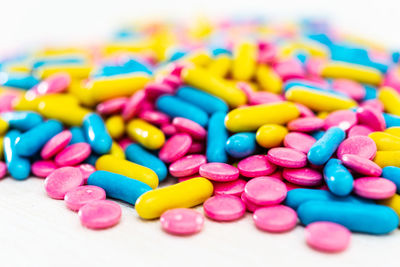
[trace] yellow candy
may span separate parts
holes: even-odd
[[[109,154],[113,156],[121,159],[125,159],[125,155],[124,151],[120,145],[118,143],[114,142],[113,141]]]
[[[94,100],[98,102],[108,100],[113,98],[126,96],[130,96],[137,91],[143,88],[150,79],[148,75],[143,73],[137,73],[133,74],[116,75],[109,77],[101,77],[94,79],[87,84],[88,89],[91,91]]]
[[[396,194],[390,198],[379,201],[379,204],[385,205],[391,207],[397,214],[400,218],[400,195]]]
[[[4,135],[7,132],[8,128],[8,123],[2,119],[0,117],[0,135]]]
[[[220,54],[222,55],[219,55],[215,58],[212,61],[208,66],[207,70],[214,75],[222,78],[225,77],[226,77],[230,70],[231,69],[232,61],[229,55],[225,54]]]
[[[330,113],[325,111],[320,111],[322,112],[318,112],[317,117],[321,119],[325,119]]]
[[[389,166],[391,166],[400,167],[400,151],[398,150],[396,151],[377,151],[376,155],[374,159],[374,162],[380,166],[382,168]]]
[[[224,100],[228,105],[232,107],[236,107],[245,104],[247,100],[246,96],[240,89],[225,82],[225,80],[213,74],[202,68],[198,67],[185,68],[182,74],[184,81],[189,85],[193,86],[199,89],[214,95]]]
[[[128,123],[127,128],[127,133],[129,137],[135,140],[145,147],[149,149],[159,149],[163,145],[165,141],[165,137],[163,132],[156,127],[141,119],[133,119]]]
[[[243,42],[236,47],[234,53],[233,61],[232,66],[232,76],[234,79],[246,81],[251,79],[254,74],[256,66],[257,54],[257,48],[255,44],[250,42]]]
[[[73,81],[69,87],[68,90],[69,93],[75,96],[80,103],[86,106],[91,107],[95,105],[95,102],[92,95],[92,92],[86,87],[84,85],[81,81]]]
[[[378,151],[391,151],[400,150],[400,137],[398,137],[389,133],[385,132],[374,132],[368,135],[375,143]]]
[[[111,155],[102,155],[96,162],[96,166],[95,166],[97,170],[102,170],[111,172],[123,175],[128,177],[145,183],[154,189],[158,186],[158,177],[156,173],[152,170],[148,168],[129,161],[124,159],[119,158]]]
[[[208,52],[204,51],[195,51],[191,53],[190,53],[186,56],[183,59],[183,61],[192,63],[198,66],[203,67],[207,66],[211,61],[211,58]]]
[[[18,102],[14,105],[15,110],[28,110],[39,111],[39,104],[42,102],[57,102],[60,106],[58,107],[67,106],[75,106],[79,105],[79,101],[78,100],[75,96],[68,94],[51,94],[39,96],[32,95],[28,91],[24,96],[20,98]]]
[[[42,79],[44,79],[56,73],[61,72],[65,72],[69,74],[72,79],[84,79],[88,78],[93,69],[92,65],[87,64],[79,65],[70,64],[66,65],[51,65],[43,66],[38,69],[38,76]]]
[[[259,145],[266,148],[270,148],[280,146],[283,141],[284,137],[288,134],[288,130],[284,127],[280,125],[276,124],[268,124],[262,126],[257,130],[256,135],[256,140]]]
[[[323,66],[321,71],[321,75],[326,78],[341,78],[354,80],[362,83],[366,83],[374,85],[379,85],[382,81],[382,74],[377,70],[373,68],[355,64],[339,62],[330,62]]]
[[[256,77],[258,82],[263,90],[278,94],[281,93],[282,89],[282,81],[279,75],[277,75],[273,69],[265,65],[260,65],[257,69],[256,73]]]
[[[389,113],[399,116],[400,116],[400,95],[393,89],[389,87],[382,87],[378,92],[378,98],[382,103],[384,106],[384,110]]]
[[[147,192],[138,198],[135,205],[136,210],[140,217],[144,219],[154,219],[160,217],[162,213],[169,209],[178,208],[189,208],[201,204],[213,194],[213,186],[210,181],[201,177],[197,178],[193,178],[183,182]]]
[[[387,133],[395,136],[400,137],[400,127],[391,127],[389,128],[388,128],[384,131]]]
[[[285,95],[287,100],[299,103],[304,105],[315,111],[332,111],[351,108],[357,106],[357,104],[354,100],[334,95],[330,93],[321,92],[316,90],[309,89],[301,86],[294,86],[287,91]]]
[[[0,160],[3,160],[3,138],[4,137],[0,136]]]
[[[296,106],[296,105],[290,102],[277,102],[279,103],[266,104],[234,109],[228,113],[225,119],[225,125],[228,130],[234,132],[252,131],[256,130],[260,127],[265,124],[285,124],[290,121],[297,118],[301,114]]]
[[[105,121],[105,125],[106,127],[108,132],[113,139],[118,139],[122,137],[124,135],[125,131],[125,124],[123,119],[122,116],[118,115],[115,115],[110,117]]]
[[[90,110],[83,108],[78,105],[67,104],[63,104],[63,102],[57,101],[45,100],[41,100],[38,105],[38,112],[44,116],[50,119],[56,119],[67,125],[72,126],[81,126],[84,118],[87,114],[91,112]]]

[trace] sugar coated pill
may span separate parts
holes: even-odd
[[[339,146],[337,150],[337,154],[338,158],[340,158],[345,154],[351,154],[356,155],[369,159],[373,159],[376,153],[377,149],[376,145],[373,140],[369,137],[365,136],[360,136],[356,135],[358,136],[352,136],[344,140]]]
[[[167,163],[169,163],[177,160],[183,157],[188,151],[189,150],[192,143],[192,139],[189,134],[183,133],[179,133],[174,135],[170,138],[167,141],[161,149],[159,153],[159,158],[163,161]]]
[[[303,153],[294,149],[288,148],[279,147],[277,148],[273,148],[268,151],[267,157],[268,161],[269,161],[274,164],[282,167],[293,168],[300,168],[304,167],[307,163],[307,156]]]
[[[344,166],[340,160],[336,159],[330,159],[325,166],[323,172],[325,181],[330,191],[334,194],[338,196],[345,196],[350,194],[353,189],[354,181],[353,177],[349,170]]]
[[[254,212],[253,216],[253,220],[256,226],[260,229],[265,231],[277,233],[280,232],[284,232],[288,231],[292,229],[296,226],[297,222],[297,215],[295,211],[291,208],[283,205],[275,205],[277,206],[263,207],[258,209]]]
[[[327,130],[324,134],[310,149],[307,155],[308,160],[315,165],[321,165],[327,162],[336,150],[341,143],[345,138],[345,132],[340,128],[336,127],[332,127]]]
[[[356,115],[354,111],[348,110],[339,110],[333,112],[326,117],[324,123],[324,129],[326,130],[330,128],[331,127],[338,127],[345,131],[346,131],[352,127],[352,126],[356,125],[358,120]]]
[[[117,224],[120,220],[122,211],[120,206],[116,203],[111,201],[105,200],[93,200],[80,208],[78,213],[81,223],[86,227],[92,229],[103,229],[111,227]]]
[[[273,164],[269,162],[266,155],[253,155],[242,160],[238,163],[237,167],[239,170],[240,174],[246,177],[250,177],[265,176],[272,174],[276,169],[276,165]]]
[[[41,155],[43,159],[48,159],[50,158],[59,152],[68,145],[72,137],[71,131],[65,130],[51,138],[45,145],[42,149],[41,151]]]
[[[392,166],[389,166],[382,169],[382,177],[383,177],[391,181],[395,184],[397,189],[397,193],[399,193],[400,191],[400,168]]]
[[[387,179],[378,177],[363,177],[355,180],[354,185],[354,192],[358,195],[366,198],[373,199],[384,199],[392,197],[396,192],[396,185],[391,181]]]
[[[317,140],[313,137],[304,133],[292,132],[286,135],[283,141],[285,147],[295,149],[304,153],[308,153],[308,152],[312,146],[316,141]]]
[[[45,189],[47,193],[51,198],[58,199],[64,199],[65,194],[69,191],[77,187],[82,185],[84,181],[82,174],[79,169],[72,167],[63,167],[58,169],[57,169],[48,175],[45,180]]]
[[[183,177],[192,175],[198,173],[200,166],[206,163],[207,161],[205,156],[200,154],[192,154],[194,155],[189,155],[177,160],[177,161],[173,162],[169,167],[169,171],[172,176],[177,177]]]
[[[244,192],[247,199],[255,204],[260,205],[273,205],[281,203],[285,199],[287,192],[285,184],[280,180],[276,178],[272,177],[263,176],[261,177],[253,178],[246,184]]]
[[[81,207],[92,201],[99,200],[104,200],[106,197],[106,192],[101,188],[96,186],[86,185],[84,186],[80,186],[73,189],[67,192],[64,197],[64,200],[68,208],[74,211],[78,211]]]
[[[93,151],[99,154],[105,154],[109,152],[111,148],[112,144],[112,140],[109,134],[106,129],[103,119],[98,115],[94,113],[89,113],[85,118],[83,122],[83,127],[86,138],[91,147]]]
[[[84,184],[87,184],[87,180],[90,175],[97,170],[95,168],[93,165],[85,163],[78,165],[78,167],[82,174],[84,179]]]
[[[284,127],[280,125],[276,124],[267,124],[262,126],[258,129],[256,133],[256,137],[257,143],[261,146],[266,148],[270,148],[280,146],[285,137],[288,133],[288,130]]]
[[[61,151],[61,152],[57,154],[54,160],[57,165],[60,166],[73,166],[82,162],[89,157],[89,156],[91,152],[91,148],[89,144],[85,143],[75,143],[75,144],[68,146]]]
[[[222,182],[227,181],[232,181],[238,179],[239,175],[239,170],[235,167],[228,164],[222,163],[208,163],[201,165],[199,169],[199,174],[203,177],[210,179],[210,180]]]
[[[386,127],[386,123],[382,113],[379,111],[373,108],[367,107],[361,107],[357,109],[357,119],[359,123],[360,124],[365,125],[376,131],[383,131]]]
[[[32,164],[31,169],[32,172],[35,176],[43,178],[47,177],[48,175],[58,168],[58,167],[53,161],[49,160],[43,160],[41,161],[37,161]]]
[[[225,127],[224,122],[225,116],[226,114],[222,112],[215,112],[211,117],[208,124],[207,143],[206,154],[208,162],[220,162],[224,163],[228,161],[228,157],[226,152],[225,147],[228,137],[228,133]]]
[[[131,138],[139,143],[145,147],[149,149],[159,149],[163,145],[165,141],[165,137],[162,131],[156,127],[150,124],[143,120],[139,119],[133,119],[128,123],[127,128],[127,133]]]
[[[29,177],[31,167],[30,162],[27,158],[21,157],[17,153],[15,144],[20,135],[20,132],[16,130],[10,130],[5,136],[3,141],[5,162],[7,166],[8,171],[12,177],[18,180],[23,180]]]
[[[339,252],[344,250],[348,247],[351,238],[351,234],[349,230],[345,227],[339,224],[330,222],[315,222],[310,224],[306,228],[306,241],[309,246],[317,250],[325,252]]]
[[[22,131],[26,131],[34,127],[43,122],[43,120],[42,116],[35,112],[21,111],[13,111],[11,112],[5,112],[1,114],[1,118],[8,123],[9,127],[15,129]]]
[[[289,169],[285,168],[282,173],[283,177],[288,181],[294,184],[306,186],[315,186],[321,183],[322,179],[322,176],[320,172],[310,168]]]
[[[246,208],[244,204],[241,199],[235,196],[227,195],[216,195],[206,200],[203,205],[204,211],[206,216],[216,221],[231,221],[239,219],[244,216]]]
[[[237,158],[242,158],[251,155],[256,149],[256,136],[254,133],[248,132],[244,132],[242,133],[238,133],[231,136],[227,141],[225,147],[226,152],[231,156]]]
[[[380,176],[382,172],[382,168],[372,161],[368,159],[355,155],[348,154],[344,154],[341,160],[343,164],[347,167],[360,174],[370,176]]]
[[[318,130],[322,128],[325,124],[324,120],[316,117],[307,117],[303,118],[300,118],[290,121],[287,126],[290,131],[306,132],[310,132]]]
[[[192,138],[198,140],[204,140],[207,134],[206,130],[200,125],[197,123],[191,120],[185,118],[179,117],[177,117],[172,120],[172,125],[174,125],[176,129],[180,132],[188,133]]]
[[[5,177],[5,176],[7,173],[7,167],[5,163],[4,162],[0,162],[0,179],[4,177]]]
[[[213,182],[214,188],[214,195],[232,195],[240,197],[244,190],[244,188],[247,182],[245,180],[241,179],[237,179],[237,180],[226,182]]]
[[[177,235],[188,235],[193,234],[199,232],[203,228],[204,222],[204,216],[200,213],[192,209],[184,208],[179,208],[175,209],[168,210],[161,215],[160,220],[161,226],[166,232]]]

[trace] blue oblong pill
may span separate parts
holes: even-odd
[[[2,85],[10,87],[13,87],[21,89],[26,89],[24,90],[30,89],[39,83],[40,80],[30,74],[20,73],[0,73],[0,76],[4,76],[0,80],[2,80]]]
[[[337,127],[330,127],[324,134],[321,138],[316,141],[310,149],[308,153],[307,157],[310,162],[315,165],[321,165],[327,162],[336,150],[340,144],[345,138],[346,134],[341,128]]]
[[[400,117],[392,114],[384,113],[383,114],[385,122],[387,128],[400,126]]]
[[[71,140],[69,144],[73,144],[78,143],[87,142],[84,136],[84,134],[82,128],[74,126],[76,127],[70,127],[70,131],[72,135],[72,136]]]
[[[340,160],[331,158],[324,167],[323,173],[325,181],[330,191],[334,194],[340,196],[344,196],[348,195],[352,192],[353,188],[354,180],[352,175],[345,166],[343,166]]]
[[[241,132],[243,133],[238,133],[233,135],[229,137],[226,143],[225,148],[228,154],[233,157],[238,158],[242,158],[251,155],[255,151],[257,147],[256,142],[256,134],[251,132]]]
[[[33,112],[23,111],[14,111],[10,112],[5,112],[1,114],[2,119],[8,122],[10,128],[13,128],[22,131],[26,131],[30,129],[43,122],[43,120],[42,116],[37,113]]]
[[[12,177],[18,180],[23,180],[29,177],[31,167],[29,160],[25,158],[19,156],[16,152],[15,144],[17,139],[21,133],[16,130],[11,130],[4,136],[3,142],[4,156],[8,171]]]
[[[228,137],[228,133],[225,127],[224,121],[226,114],[225,112],[217,112],[212,115],[209,121],[207,136],[206,152],[207,162],[220,162],[225,163],[229,160],[225,149],[225,145],[227,141]]]
[[[392,181],[396,185],[397,189],[397,193],[400,194],[400,168],[393,166],[387,166],[382,169],[382,177]]]
[[[98,114],[94,113],[90,113],[86,115],[83,121],[83,130],[87,141],[90,145],[94,152],[101,155],[109,152],[111,148],[112,144],[112,139],[107,130],[103,120]]]

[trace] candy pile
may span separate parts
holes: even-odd
[[[267,22],[259,19],[211,21],[203,19],[193,24],[173,24],[161,22],[143,23],[121,29],[110,42],[90,47],[53,47],[6,57],[0,63],[0,120],[1,150],[0,177],[8,175],[21,181],[32,175],[45,178],[45,189],[49,197],[64,200],[68,208],[78,212],[82,224],[88,228],[101,229],[117,224],[121,216],[121,206],[105,198],[117,199],[133,205],[142,219],[160,219],[162,228],[169,233],[180,235],[193,234],[201,230],[205,222],[203,214],[189,208],[202,204],[206,216],[215,221],[231,221],[240,219],[247,211],[252,212],[256,228],[269,232],[285,232],[293,229],[299,222],[306,226],[306,241],[314,249],[331,252],[344,250],[350,242],[350,231],[371,234],[387,234],[398,228],[400,211],[400,178],[400,78],[399,53],[390,51],[381,45],[339,32],[324,22],[305,20],[296,24]],[[172,175],[177,183],[158,188],[159,184]]]

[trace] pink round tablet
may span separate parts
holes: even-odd
[[[364,177],[354,180],[354,192],[358,195],[366,198],[373,199],[384,199],[392,197],[396,192],[396,186],[393,182],[389,180],[384,178],[374,177]]]
[[[128,120],[132,118],[137,114],[139,110],[141,105],[145,99],[146,97],[145,90],[140,90],[135,93],[129,98],[122,111],[122,118],[123,116],[124,120]]]
[[[315,115],[313,111],[307,107],[299,103],[295,103],[295,104],[297,107],[300,113],[300,117],[315,117]]]
[[[82,185],[84,180],[83,179],[82,174],[78,168],[72,167],[64,167],[57,169],[47,176],[45,180],[45,189],[47,193],[51,198],[58,199],[64,199],[65,194],[69,191],[77,187]]]
[[[263,176],[251,179],[246,185],[244,191],[246,198],[255,204],[260,205],[273,205],[281,203],[286,197],[287,192],[285,184],[280,180],[273,177]]]
[[[341,158],[342,163],[347,167],[351,169],[360,174],[370,176],[379,176],[383,173],[381,167],[374,162],[366,158],[361,157],[357,155],[345,154],[344,154]]]
[[[117,224],[120,220],[122,211],[120,206],[116,203],[111,201],[105,200],[93,200],[80,208],[78,214],[82,224],[86,227],[92,229],[103,229],[111,227]]]
[[[55,74],[54,74],[45,79],[44,81],[40,82],[36,88],[37,93],[41,95],[53,93],[59,93],[65,91],[68,87],[70,85],[71,79],[70,75],[68,73],[60,72]]]
[[[271,174],[267,175],[270,177],[273,177],[279,179],[283,181],[283,178],[282,171],[279,169],[277,170]]]
[[[249,100],[248,98],[248,103],[251,105],[256,105],[272,103],[280,102],[284,100],[285,99],[281,96],[270,92],[262,91],[256,91],[251,94]]]
[[[49,159],[65,148],[68,144],[72,138],[72,134],[69,130],[65,130],[56,135],[49,140],[45,145],[41,151],[41,157],[44,159]]]
[[[325,119],[324,131],[332,127],[338,127],[345,131],[346,131],[352,127],[357,124],[357,117],[356,113],[350,110],[340,110],[330,113]]]
[[[177,133],[177,131],[176,127],[171,124],[165,124],[161,126],[161,130],[165,135],[170,136],[171,136]]]
[[[172,136],[172,137],[168,139],[161,149],[159,153],[159,158],[163,161],[167,163],[173,162],[179,159],[185,155],[188,151],[192,143],[192,139],[189,134],[183,133],[179,133]]]
[[[91,151],[90,145],[82,142],[83,143],[76,143],[66,147],[55,157],[55,163],[59,166],[73,166],[82,162],[90,155]]]
[[[310,168],[288,169],[285,168],[282,173],[284,178],[288,181],[294,184],[305,186],[315,186],[320,184],[322,180],[322,174],[318,171]]]
[[[305,229],[306,237],[306,241],[309,246],[317,250],[325,252],[339,252],[345,250],[348,246],[350,242],[351,238],[351,233],[348,229],[341,225],[331,222],[320,221],[309,224]]]
[[[172,124],[174,125],[178,132],[182,132],[187,133],[192,136],[193,139],[198,140],[204,140],[207,134],[207,132],[202,126],[195,122],[191,120],[185,118],[179,117],[177,117],[173,119]]]
[[[304,153],[308,153],[308,152],[312,146],[316,141],[316,139],[308,134],[295,132],[291,132],[286,135],[284,139],[284,145],[285,147],[294,149],[300,151]]]
[[[237,166],[239,170],[240,174],[246,177],[253,177],[269,175],[273,173],[276,169],[276,165],[273,164],[269,162],[266,155],[254,155],[249,157],[248,157],[240,161]]]
[[[278,148],[273,148],[268,151],[267,157],[268,161],[269,161],[274,164],[282,167],[293,168],[301,168],[307,165],[307,158],[305,154],[299,151],[294,149],[281,147],[276,147]]]
[[[205,146],[203,142],[192,142],[192,144],[189,149],[188,152],[190,154],[200,153],[204,151],[204,146]]]
[[[367,136],[374,131],[368,127],[364,125],[355,125],[349,129],[348,133],[348,137],[359,136]]]
[[[321,129],[324,125],[324,120],[321,119],[316,117],[303,117],[305,118],[301,118],[290,121],[287,125],[288,129],[291,131],[306,132],[310,132],[315,131]]]
[[[253,212],[260,208],[265,207],[265,205],[259,205],[255,204],[246,198],[245,193],[243,192],[240,197],[241,197],[242,202],[244,203],[247,211],[252,212]]]
[[[240,197],[244,190],[244,188],[247,182],[242,179],[238,179],[233,181],[227,182],[213,182],[214,188],[214,195],[233,195],[239,197]]]
[[[168,210],[161,215],[160,220],[162,228],[167,232],[172,234],[179,235],[189,235],[194,234],[198,232],[203,228],[204,222],[204,217],[201,213],[196,211],[192,209],[184,208],[179,208],[175,209]]]
[[[159,83],[150,83],[146,85],[145,90],[147,96],[152,99],[156,98],[161,95],[166,94],[174,94],[174,90],[175,91],[173,87],[167,84]]]
[[[229,195],[217,195],[208,199],[204,202],[203,206],[206,216],[216,221],[231,221],[239,219],[245,214],[246,209],[244,204],[241,199],[235,196]]]
[[[361,107],[357,109],[357,117],[359,124],[368,126],[370,128],[375,131],[381,131],[385,130],[386,126],[386,125],[382,112],[370,107]]]
[[[182,84],[182,81],[180,77],[176,75],[168,75],[162,79],[162,84],[166,84],[172,87],[172,88],[176,88]]]
[[[51,173],[59,167],[52,161],[50,160],[44,160],[42,161],[38,161],[34,162],[31,166],[31,170],[34,175],[38,177],[44,178],[48,176]]]
[[[221,182],[232,181],[238,179],[239,175],[239,170],[235,167],[225,163],[219,163],[216,162],[212,163],[207,163],[200,166],[199,170],[199,174],[203,177],[207,178],[214,181]]]
[[[369,100],[363,101],[360,105],[360,107],[369,107],[378,111],[383,112],[384,110],[384,106],[380,100],[376,99],[371,99]]]
[[[88,183],[87,182],[88,177],[94,172],[96,171],[96,169],[93,165],[85,163],[84,164],[80,164],[78,167],[79,169],[82,173],[84,181],[84,184]]]
[[[118,97],[120,98],[116,98],[108,100],[97,105],[96,109],[99,114],[106,115],[113,114],[119,112],[124,109],[125,106],[128,100],[128,98],[124,97]]]
[[[332,82],[332,86],[335,91],[343,93],[348,96],[357,101],[358,101],[362,100],[365,96],[366,92],[364,87],[359,83],[351,80],[343,79],[337,79]]]
[[[192,175],[198,173],[200,166],[206,163],[207,161],[205,156],[200,154],[192,154],[179,159],[171,164],[169,167],[169,171],[172,176],[177,177],[183,177]]]
[[[7,165],[3,162],[0,161],[0,179],[3,178],[4,178],[7,173]]]
[[[369,159],[373,159],[375,156],[377,149],[375,142],[369,137],[367,136],[353,136],[344,140],[339,146],[336,153],[339,159],[341,159],[342,158],[344,154],[350,154],[357,155],[364,158]]]
[[[90,202],[96,200],[102,200],[106,199],[106,192],[102,188],[95,186],[90,185],[86,185],[84,186],[80,186],[69,191],[65,194],[64,200],[68,208],[74,211],[78,211],[81,207]]]
[[[167,115],[161,112],[153,110],[144,110],[139,113],[139,118],[140,118],[152,124],[159,125],[164,125],[169,123],[170,117]]]
[[[253,215],[253,220],[255,224],[259,229],[270,232],[276,232],[276,233],[289,231],[295,227],[297,223],[297,214],[292,208],[282,205],[275,205],[277,206],[264,207],[256,210]]]

